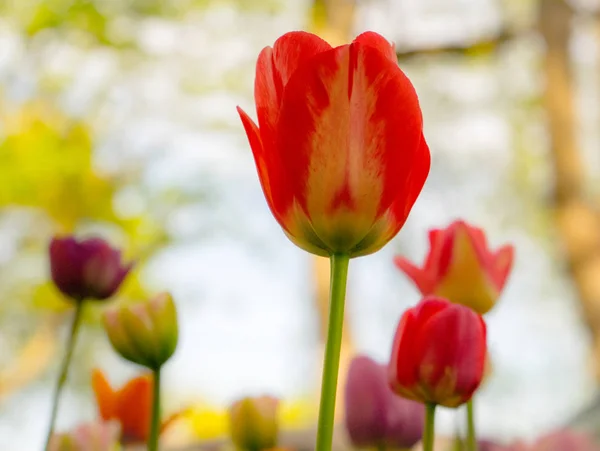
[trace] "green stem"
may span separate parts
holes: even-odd
[[[344,317],[344,307],[349,261],[349,256],[344,254],[333,254],[330,258],[331,271],[330,286],[330,307],[327,338],[325,350],[319,414],[316,446],[315,451],[331,451],[333,436],[336,395]]]
[[[83,305],[84,304],[83,300],[77,300],[74,314],[69,335],[67,339],[66,350],[61,364],[59,376],[55,387],[52,399],[52,407],[49,427],[48,430],[44,449],[48,450],[52,436],[54,432],[60,397],[65,383],[67,379],[68,371],[75,346],[82,315]]]
[[[424,430],[423,437],[423,451],[433,451],[434,447],[434,443],[435,429],[434,425],[436,404],[430,403],[426,403],[426,414]]]
[[[473,398],[467,402],[467,451],[477,451],[477,444],[475,428],[474,413]]]
[[[148,451],[158,451],[158,447],[160,431],[160,373],[161,369],[159,367],[153,370],[153,399],[150,429],[150,434],[148,444]]]
[[[387,449],[386,445],[383,443],[379,443],[377,447],[377,451],[386,451]]]

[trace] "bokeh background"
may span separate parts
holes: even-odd
[[[376,30],[395,42],[401,67],[414,82],[422,103],[426,135],[432,152],[432,173],[404,229],[383,251],[351,262],[343,366],[355,353],[366,353],[383,362],[388,358],[394,329],[403,310],[419,301],[417,292],[391,262],[398,252],[421,262],[427,249],[427,231],[459,217],[485,228],[493,247],[511,241],[518,249],[514,270],[500,303],[488,316],[493,372],[476,401],[480,434],[493,438],[531,437],[569,422],[594,400],[600,341],[600,6],[595,0],[170,0],[0,0],[0,450],[40,450],[49,413],[51,387],[56,375],[71,309],[48,282],[47,244],[54,233],[101,234],[139,263],[119,295],[121,303],[170,290],[180,305],[181,347],[164,372],[165,412],[193,407],[173,433],[172,443],[218,438],[227,433],[225,408],[239,396],[269,393],[283,398],[282,419],[288,429],[311,428],[316,421],[328,266],[288,243],[267,209],[235,105],[253,111],[254,64],[259,51],[289,29],[313,30],[334,43],[343,43],[365,29]],[[97,417],[90,385],[90,369],[101,367],[117,385],[138,371],[112,353],[98,323],[101,306],[89,306],[59,417],[59,430]],[[445,410],[439,414],[439,433],[450,434],[463,426],[462,417]]]

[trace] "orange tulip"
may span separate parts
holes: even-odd
[[[411,278],[423,296],[433,295],[443,297],[455,303],[466,305],[483,315],[493,307],[505,284],[513,264],[514,248],[510,245],[505,245],[495,251],[489,250],[483,230],[472,226],[463,221],[455,221],[445,229],[434,229],[429,232],[430,249],[423,267],[419,268],[402,256],[395,257],[395,265]]]
[[[102,372],[96,369],[92,374],[92,384],[100,416],[105,421],[116,420],[120,423],[122,432],[121,440],[122,444],[135,444],[146,443],[150,432],[150,421],[152,409],[152,374],[145,374],[132,379],[121,388],[117,390],[113,389]],[[171,425],[173,421],[181,415],[181,411],[168,418],[161,426],[161,432]]]
[[[263,191],[272,213],[290,240],[306,251],[324,256],[340,253],[354,257],[374,253],[396,235],[404,223],[426,180],[430,166],[430,155],[422,130],[422,114],[414,87],[398,66],[394,46],[375,32],[364,32],[351,43],[333,48],[316,35],[299,31],[284,34],[270,47],[264,48],[258,57],[254,90],[258,125],[242,110],[238,108],[254,157]]]

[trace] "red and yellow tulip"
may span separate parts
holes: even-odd
[[[354,257],[373,253],[385,245],[402,227],[427,178],[430,166],[430,155],[422,130],[422,116],[415,88],[398,66],[394,46],[381,36],[372,32],[363,33],[350,44],[333,47],[317,36],[306,32],[290,32],[280,37],[273,46],[264,48],[258,57],[254,89],[258,126],[242,109],[238,108],[254,157],[263,192],[273,215],[291,241],[308,252],[324,256],[340,253]]]
[[[488,247],[486,237],[482,229],[470,225],[463,221],[455,221],[445,229],[434,229],[429,232],[430,249],[423,267],[419,268],[402,256],[395,257],[395,265],[411,278],[423,296],[433,295],[443,297],[453,302],[463,304],[483,315],[493,307],[505,284],[513,264],[514,248],[510,245],[504,245],[494,252]]]

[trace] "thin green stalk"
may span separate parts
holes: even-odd
[[[475,426],[474,416],[474,412],[473,399],[472,399],[467,402],[467,451],[477,451],[478,446],[477,445]]]
[[[436,404],[430,403],[426,403],[426,414],[424,430],[423,437],[423,451],[433,451],[434,447],[435,426],[434,425]]]
[[[331,272],[330,285],[330,307],[327,339],[325,351],[322,379],[321,394],[316,445],[315,451],[331,451],[333,436],[336,395],[344,317],[344,309],[349,260],[349,256],[344,254],[335,254],[330,257]]]
[[[52,407],[49,426],[46,438],[44,450],[48,450],[55,426],[59,402],[62,391],[68,375],[68,371],[75,346],[81,321],[84,300],[77,300],[74,314],[69,335],[67,339],[66,348],[61,365],[58,379],[54,391],[52,399]]]
[[[377,447],[377,451],[387,451],[387,448],[385,444],[383,443],[379,443]]]
[[[159,367],[153,370],[153,399],[150,429],[150,434],[148,444],[148,451],[158,451],[159,438],[160,432],[160,373],[161,369]]]

